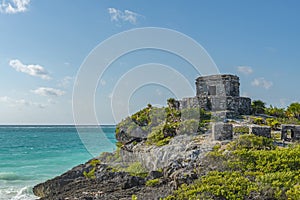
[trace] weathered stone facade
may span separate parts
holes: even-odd
[[[232,140],[233,138],[233,125],[231,124],[226,123],[222,123],[218,122],[220,123],[214,123],[212,126],[212,139],[215,140],[221,141],[228,140]]]
[[[251,113],[251,99],[249,98],[239,96],[240,94],[239,87],[240,85],[239,81],[239,77],[234,75],[213,75],[209,76],[198,77],[196,80],[196,90],[197,92],[195,97],[185,98],[180,101],[180,109],[189,108],[202,108],[208,111],[218,112],[221,111],[223,117],[230,117],[236,115],[245,115]]]
[[[271,138],[271,128],[268,126],[262,126],[254,125],[250,127],[250,133],[251,133],[257,136],[261,136]]]
[[[281,131],[281,139],[287,141],[293,141],[297,140],[300,141],[300,125],[290,125],[284,124],[283,126],[282,124]]]
[[[213,75],[209,76],[205,76],[199,77],[196,80],[196,86],[197,96],[228,96],[239,97],[239,87],[240,85],[238,76],[230,75]]]

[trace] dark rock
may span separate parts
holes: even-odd
[[[163,173],[159,171],[153,171],[149,172],[149,173],[147,177],[147,180],[150,180],[159,178],[163,177]]]
[[[128,176],[127,175],[126,180],[124,184],[122,184],[122,189],[128,189],[136,186],[140,186],[145,184],[145,180],[142,178],[134,176]]]

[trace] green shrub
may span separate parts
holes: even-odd
[[[286,116],[286,112],[284,108],[281,108],[273,107],[271,104],[270,107],[265,109],[265,113],[268,115],[280,118],[285,118]]]
[[[133,176],[137,176],[145,178],[148,174],[147,170],[144,168],[140,162],[135,162],[131,164],[125,169],[124,170],[124,171],[129,173]]]
[[[213,171],[202,177],[193,184],[188,186],[184,184],[176,191],[174,195],[166,198],[167,200],[171,200],[201,199],[243,199],[248,196],[249,196],[251,192],[258,190],[257,186],[254,184],[240,173],[236,172],[221,172]]]
[[[142,126],[147,126],[151,121],[150,116],[150,112],[152,108],[151,104],[148,104],[148,107],[141,110],[131,116],[132,121],[136,123],[137,125]]]
[[[100,160],[96,159],[94,159],[89,162],[91,166],[96,167],[96,165],[100,164]]]
[[[263,125],[264,123],[264,119],[260,117],[257,117],[253,119],[253,123],[259,125]]]
[[[280,123],[277,119],[272,118],[268,118],[267,120],[266,118],[266,124],[272,128],[270,129],[277,130],[281,124]]]
[[[83,174],[86,178],[90,179],[94,179],[96,178],[95,173],[96,167],[99,163],[100,165],[100,160],[96,159],[94,159],[89,162],[89,163],[93,168],[89,171],[88,172],[86,171],[83,172]]]
[[[88,172],[84,171],[83,174],[85,177],[85,178],[90,179],[95,179],[96,178],[95,173],[96,168],[94,167]]]
[[[199,120],[191,119],[187,120],[186,120],[180,123],[179,130],[180,134],[188,134],[197,133],[199,126]]]
[[[133,194],[132,196],[132,200],[138,200],[137,196]]]
[[[233,128],[234,135],[235,134],[240,134],[238,135],[243,134],[249,134],[249,127],[247,126],[237,126]]]
[[[253,134],[246,134],[244,135],[240,135],[237,140],[233,141],[228,145],[228,149],[231,150],[239,150],[243,149],[250,150],[250,149],[254,150],[258,150],[267,149],[267,150],[274,149],[275,147],[272,139],[260,136],[257,136]]]
[[[287,199],[292,200],[299,200],[300,198],[300,186],[298,182],[298,185],[295,185],[289,189],[286,193]]]
[[[160,181],[160,179],[158,178],[156,179],[149,180],[146,182],[146,186],[153,187],[158,185]]]
[[[296,200],[300,199],[300,173],[299,169],[300,163],[300,145],[296,144],[287,148],[275,148],[269,138],[267,141],[260,137],[252,135],[242,135],[240,141],[234,141],[229,144],[226,150],[218,146],[203,159],[205,161],[199,171],[204,175],[192,184],[188,185],[183,185],[171,195],[165,198],[169,200],[194,199],[283,199],[287,199]]]
[[[251,105],[252,113],[256,115],[257,114],[261,114],[265,113],[265,107],[266,109],[265,104],[266,103],[260,100],[256,100],[252,101]]]
[[[163,125],[161,125],[153,128],[151,133],[149,134],[147,138],[147,142],[145,142],[149,145],[155,144],[160,141],[164,139],[165,138],[163,132]]]

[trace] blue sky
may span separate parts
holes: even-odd
[[[84,60],[97,45],[113,35],[130,29],[148,27],[158,27],[176,30],[192,38],[205,48],[216,64],[220,72],[240,75],[241,82],[241,94],[256,99],[261,99],[269,104],[284,107],[295,101],[300,101],[299,83],[300,65],[300,12],[300,1],[281,1],[272,0],[260,1],[204,1],[194,0],[186,1],[178,0],[168,1],[154,0],[150,1],[132,0],[53,0],[49,1],[27,0],[0,0],[0,119],[0,124],[73,124],[72,101],[73,84],[79,69]],[[113,63],[111,67],[100,82],[96,95],[96,113],[102,123],[107,124],[115,123],[109,108],[111,93],[112,89],[122,75],[135,66],[151,62],[162,63],[175,68],[193,83],[197,73],[189,68],[188,64],[176,57],[165,52],[150,50],[145,50],[124,56]],[[168,88],[153,84],[139,88],[131,97],[129,101],[129,111],[133,112],[141,108],[148,103],[163,105],[167,97],[174,95]]]

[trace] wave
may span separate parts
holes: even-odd
[[[38,198],[33,194],[31,186],[24,186],[26,187],[21,187],[19,188],[15,187],[1,188],[0,191],[0,200],[34,200]]]
[[[13,172],[0,172],[0,180],[9,181],[25,180],[29,180],[32,179],[28,176],[25,176],[19,175]]]

